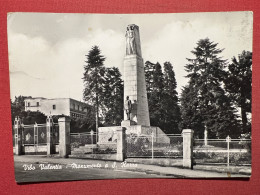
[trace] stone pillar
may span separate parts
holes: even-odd
[[[145,80],[144,65],[141,50],[141,45],[139,31],[139,26],[132,24],[128,25],[126,33],[126,54],[124,60],[124,102],[128,95],[132,103],[132,109],[130,117],[130,120],[135,121],[139,125],[150,126],[150,122],[148,104],[146,87]],[[131,41],[133,41],[133,47],[134,52],[130,49],[129,51],[129,47]],[[128,120],[125,111],[124,113],[124,120]],[[131,35],[129,38],[129,33]]]
[[[124,161],[126,156],[126,129],[123,127],[119,127],[117,130],[117,161]]]
[[[16,116],[14,123],[14,128],[15,144],[15,154],[17,155],[21,155],[22,153],[22,130],[21,121],[18,116],[17,118]]]
[[[205,124],[204,135],[204,145],[207,146],[208,144],[208,132],[207,127]]]
[[[48,116],[46,120],[46,124],[47,140],[47,155],[50,155],[55,153],[55,149],[53,137],[54,134],[53,129],[53,120],[51,116]]]
[[[183,167],[190,168],[192,169],[193,167],[193,135],[194,131],[190,129],[185,129],[182,131],[183,137]]]
[[[69,117],[62,117],[58,119],[59,127],[59,155],[64,158],[67,158],[70,153],[71,155],[70,140],[70,121],[71,121]]]

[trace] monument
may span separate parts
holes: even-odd
[[[122,122],[122,126],[125,126],[129,124],[134,124],[139,125],[150,126],[150,123],[148,105],[146,87],[145,81],[144,66],[141,50],[141,45],[139,32],[139,28],[136,24],[132,24],[127,26],[126,35],[126,52],[124,60],[124,101],[128,97],[132,104],[132,107],[129,119],[126,112],[124,112],[124,121]]]
[[[124,66],[124,119],[121,123],[121,127],[119,126],[103,127],[99,127],[99,133],[98,144],[108,144],[112,142],[116,143],[117,139],[116,133],[117,129],[122,127],[126,130],[126,134],[147,135],[151,135],[152,132],[154,136],[154,142],[161,143],[169,143],[170,141],[169,137],[158,127],[154,127],[150,126],[150,122],[147,95],[145,79],[144,66],[141,49],[141,44],[139,31],[139,27],[135,24],[131,24],[127,26],[126,33],[126,50],[124,60],[123,62]]]

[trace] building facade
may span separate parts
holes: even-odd
[[[34,98],[26,98],[25,101],[25,111],[33,111],[37,112],[37,111],[41,112],[46,115],[64,115],[69,116],[73,118],[83,118],[86,113],[86,112],[89,107],[90,106],[85,103],[81,102],[74,99],[68,98],[59,98],[49,99],[41,97],[38,97]]]

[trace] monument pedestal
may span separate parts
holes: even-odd
[[[131,126],[136,125],[136,122],[131,120],[123,120],[121,123],[121,127],[127,127]]]

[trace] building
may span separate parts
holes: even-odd
[[[87,109],[90,106],[85,103],[69,98],[59,98],[49,99],[41,97],[37,97],[35,98],[26,98],[25,101],[25,111],[33,111],[37,112],[37,111],[41,112],[46,115],[63,115],[70,116],[73,118],[83,118],[86,113]]]

